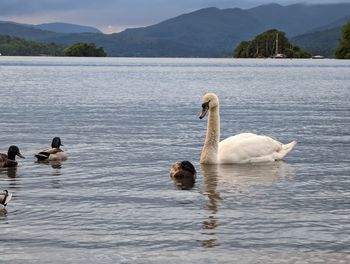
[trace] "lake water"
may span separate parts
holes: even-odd
[[[350,61],[326,60],[271,60],[102,58],[84,58],[0,57],[0,151],[5,153],[11,144],[17,144],[27,159],[20,159],[17,170],[0,170],[0,189],[7,189],[13,193],[13,198],[7,207],[8,214],[0,216],[0,262],[8,263],[279,263],[350,263]],[[199,166],[199,158],[204,139],[207,119],[199,120],[198,116],[201,109],[201,96],[209,91],[217,93],[221,103],[221,139],[242,132],[252,132],[271,136],[285,143],[295,140],[299,143],[283,162],[253,165]],[[169,168],[176,160],[191,160],[198,171],[197,184],[190,190],[178,190],[169,177]],[[34,153],[50,145],[53,136],[61,136],[64,150],[71,156],[61,166],[35,163]]]

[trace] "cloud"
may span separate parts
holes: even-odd
[[[282,4],[289,4],[301,1],[299,0],[201,0],[98,0],[100,1],[92,0],[0,0],[0,20],[10,20],[25,23],[66,22],[95,26],[105,31],[112,32],[113,28],[117,31],[129,27],[144,26],[160,22],[166,19],[185,13],[207,7],[213,7],[223,8],[236,7],[247,8],[266,3],[275,2]],[[335,3],[331,0],[304,0],[304,2],[312,3],[330,2]],[[350,0],[339,0],[339,2],[350,2]]]

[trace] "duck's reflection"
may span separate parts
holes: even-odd
[[[209,214],[206,220],[203,221],[202,228],[202,235],[210,235],[210,239],[201,240],[202,247],[214,247],[219,245],[219,242],[216,236],[216,230],[218,226],[220,226],[218,215],[219,207],[222,200],[220,193],[226,190],[230,191],[235,190],[239,192],[246,190],[247,192],[252,187],[258,185],[270,185],[284,178],[291,178],[294,174],[293,168],[285,162],[273,162],[275,163],[253,164],[231,165],[201,165],[201,169],[204,180],[203,192],[209,197],[205,207]]]
[[[4,168],[0,169],[0,174],[4,174],[7,175],[8,178],[15,179],[17,175],[17,167],[7,167],[9,168]]]
[[[58,161],[51,161],[46,160],[42,161],[35,161],[37,162],[35,163],[48,165],[55,169],[61,169],[62,167],[62,162]]]

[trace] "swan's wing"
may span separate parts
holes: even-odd
[[[249,133],[241,134],[227,138],[219,143],[219,147],[218,156],[220,163],[244,163],[249,162],[270,161],[274,161],[274,154],[282,149],[282,144],[279,142],[271,138],[266,136],[262,136]]]

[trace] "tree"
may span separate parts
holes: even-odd
[[[98,48],[96,47],[95,43],[91,43],[89,44],[80,42],[72,45],[64,50],[64,55],[67,56],[86,57],[106,57],[107,55],[103,49],[102,47]]]
[[[336,50],[335,55],[337,59],[350,59],[350,21],[348,21],[348,23],[343,27],[342,34],[342,38],[338,47]]]
[[[59,45],[52,43],[49,44],[25,40],[20,38],[8,36],[4,36],[0,35],[0,54],[8,56],[37,56],[41,55],[50,56],[62,56],[63,52],[64,46]]]
[[[249,41],[244,41],[240,43],[238,47],[234,50],[233,57],[238,58],[264,58],[276,56],[278,54],[282,54],[288,58],[308,58],[312,56],[301,49],[297,46],[291,44],[286,37],[284,32],[279,31],[275,29],[271,29],[256,36],[253,40]]]

